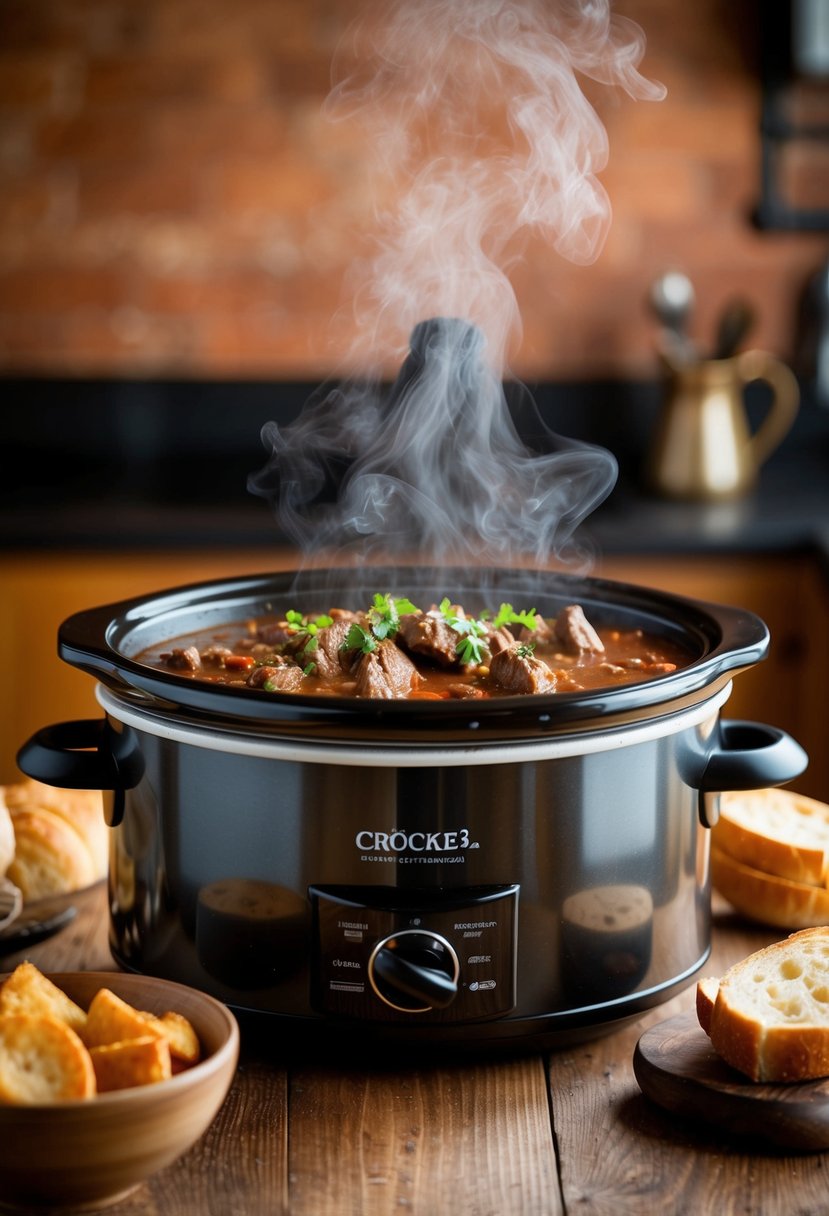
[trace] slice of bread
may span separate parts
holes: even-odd
[[[712,839],[721,850],[737,860],[764,872],[805,884],[827,887],[829,878],[829,805],[784,788],[767,788],[753,791],[733,791],[722,794],[720,800],[720,818],[713,830]]]
[[[711,852],[711,879],[713,885],[735,909],[750,919],[779,928],[796,929],[829,925],[829,890],[821,886],[812,886],[769,874],[738,861],[712,843]]]
[[[788,1083],[829,1076],[829,925],[800,931],[753,954],[730,968],[719,980],[708,977],[697,984],[697,1012],[699,1023],[709,1036],[714,1049],[721,1058],[754,1081]]]
[[[697,982],[696,993],[696,1011],[699,1023],[706,1034],[710,1035],[713,1012],[719,989],[719,980],[714,977],[706,977]]]

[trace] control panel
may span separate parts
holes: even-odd
[[[308,890],[313,911],[315,955],[312,972],[312,1003],[320,1012],[344,1017],[375,1020],[479,1021],[506,1015],[516,1003],[516,954],[518,885],[463,888],[454,891],[404,890],[387,887],[318,886]]]

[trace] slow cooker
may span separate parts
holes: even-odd
[[[767,626],[753,613],[621,583],[545,571],[389,566],[381,568],[308,570],[202,583],[83,611],[62,623],[57,644],[61,658],[96,677],[101,718],[45,726],[18,753],[21,770],[49,784],[103,789],[112,833],[109,890],[111,950],[121,967],[198,986],[236,1008],[331,1042],[381,1039],[406,1045],[504,1047],[526,1042],[556,1044],[596,1035],[672,997],[701,969],[711,949],[709,841],[721,791],[783,784],[805,769],[806,755],[793,739],[773,726],[721,718],[734,677],[766,656]],[[692,652],[688,666],[640,683],[598,690],[442,702],[298,696],[196,682],[138,660],[146,647],[201,629],[302,605],[321,612],[332,602],[361,606],[379,589],[398,594],[529,604],[549,617],[577,602],[595,623],[648,630],[681,642]]]

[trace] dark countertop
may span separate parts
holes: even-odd
[[[0,547],[6,551],[271,548],[286,541],[266,501],[247,490],[247,478],[265,463],[259,432],[272,419],[284,426],[297,417],[314,386],[299,384],[81,381],[9,378],[1,382],[5,401],[3,478],[0,488]],[[806,392],[793,430],[761,471],[756,489],[738,501],[709,504],[674,502],[652,497],[643,487],[641,469],[660,399],[660,384],[611,384],[538,385],[531,389],[544,423],[558,434],[604,446],[616,456],[620,474],[612,493],[583,523],[578,537],[601,553],[775,552],[814,549],[829,558],[829,411],[812,404]]]

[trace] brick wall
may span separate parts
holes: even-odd
[[[329,89],[332,53],[358,3],[352,0],[4,0],[0,8],[0,371],[45,374],[159,375],[319,379],[339,365],[348,340],[348,270],[370,240],[373,225],[363,139],[358,130],[328,122],[320,109]],[[601,176],[613,206],[612,226],[600,257],[591,266],[574,266],[539,239],[530,240],[512,274],[525,330],[511,363],[522,375],[550,379],[648,375],[654,368],[654,329],[645,302],[650,281],[669,265],[686,269],[697,285],[696,332],[709,341],[719,308],[733,293],[748,293],[760,313],[753,341],[789,358],[795,345],[798,296],[829,251],[827,235],[760,231],[750,221],[759,197],[759,82],[755,3],[716,0],[618,0],[614,8],[641,24],[648,42],[642,72],[668,86],[667,99],[653,104],[594,86],[590,92],[610,139],[610,163]]]

